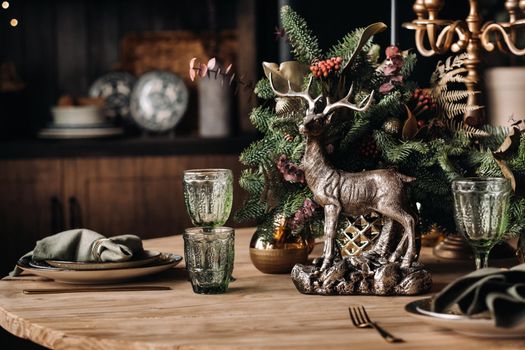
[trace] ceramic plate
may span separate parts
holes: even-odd
[[[188,103],[188,91],[182,79],[176,75],[166,71],[152,71],[141,76],[134,87],[131,97],[130,109],[133,120],[142,128],[149,131],[161,132],[170,130],[180,121],[186,110]]]
[[[128,73],[124,72],[111,72],[97,79],[90,88],[89,93],[90,97],[102,97],[105,99],[106,105],[103,111],[104,117],[113,118],[119,116],[125,119],[129,117],[129,108],[131,92],[136,81],[135,77]]]
[[[170,269],[182,261],[182,256],[169,253],[162,253],[156,261],[144,266],[132,268],[115,269],[107,270],[87,270],[81,271],[69,270],[51,267],[33,267],[29,265],[29,259],[20,259],[17,264],[19,268],[32,274],[55,280],[57,282],[75,284],[106,284],[122,282],[137,278],[154,274]]]
[[[467,316],[453,313],[437,313],[430,311],[431,298],[427,298],[414,301],[405,306],[405,310],[414,317],[428,324],[454,331],[461,334],[478,337],[501,338],[518,338],[525,337],[525,323],[509,329],[496,327],[493,320],[489,318],[471,318]]]
[[[151,251],[145,250],[143,254],[133,259],[128,261],[116,262],[76,262],[70,261],[48,260],[44,261],[50,266],[64,269],[75,270],[105,270],[114,269],[131,268],[145,265],[154,261],[159,258],[161,253],[157,251]]]
[[[40,138],[63,139],[88,138],[97,138],[115,136],[120,135],[124,132],[122,128],[110,127],[103,127],[105,128],[98,127],[80,128],[82,127],[77,128],[69,127],[65,128],[61,127],[49,127],[41,130],[38,134]]]

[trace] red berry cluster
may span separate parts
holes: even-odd
[[[359,148],[359,153],[363,156],[365,157],[376,158],[380,155],[380,151],[373,137],[368,137],[364,138]]]
[[[297,166],[297,165],[293,163],[288,159],[286,155],[281,155],[277,162],[276,166],[279,171],[283,176],[284,180],[289,182],[296,183],[305,183],[304,171]]]
[[[310,70],[316,78],[326,77],[333,72],[337,72],[341,69],[341,65],[343,60],[342,57],[333,57],[322,61],[318,61],[314,63],[310,66]]]
[[[417,119],[418,117],[418,126],[421,127],[425,125],[425,120],[424,122],[425,117],[424,113],[428,111],[434,111],[437,107],[436,103],[433,99],[429,90],[430,89],[424,89],[416,88],[412,94],[412,99],[413,103],[412,112]]]
[[[290,225],[293,231],[298,229],[315,214],[315,212],[319,206],[319,205],[310,199],[306,198],[303,203],[302,207],[295,213]]]

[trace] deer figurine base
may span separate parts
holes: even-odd
[[[347,257],[335,259],[331,267],[323,271],[318,265],[308,265],[296,264],[291,273],[292,280],[298,291],[304,294],[331,295],[414,295],[425,293],[429,291],[432,285],[431,275],[420,262],[413,262],[408,268],[402,267],[400,262],[392,262],[382,263],[369,257]]]

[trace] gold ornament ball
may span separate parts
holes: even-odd
[[[284,227],[275,227],[274,240],[270,242],[264,241],[259,228],[254,234],[250,243],[250,257],[253,264],[259,271],[268,274],[277,274],[290,273],[293,267],[298,263],[306,264],[309,252],[309,246],[300,235],[287,235],[285,231]]]
[[[383,127],[382,127],[385,132],[396,135],[400,133],[402,127],[401,122],[398,118],[394,117],[390,117],[384,122]]]

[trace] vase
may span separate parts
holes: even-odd
[[[202,137],[228,137],[231,133],[231,93],[228,84],[218,79],[209,78],[199,80],[198,86],[199,96],[199,135]]]
[[[281,274],[290,273],[293,267],[299,263],[303,264],[307,262],[309,251],[309,245],[299,234],[295,235],[288,234],[284,228],[278,227],[272,233],[268,234],[267,229],[261,228],[257,228],[250,242],[250,257],[253,264],[259,271],[269,274]]]
[[[523,98],[525,91],[525,67],[498,67],[487,70],[485,74],[487,90],[488,104],[488,114],[490,124],[495,125],[509,126],[518,121],[525,119],[525,102]]]

